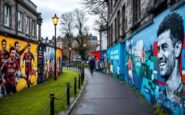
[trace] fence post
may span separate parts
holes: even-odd
[[[54,93],[52,93],[54,92],[50,93],[50,115],[54,115]]]
[[[76,97],[77,93],[77,88],[76,86],[77,82],[76,84],[77,80],[77,77],[75,77],[74,80],[74,93]]]
[[[82,83],[84,80],[84,66],[82,69]]]
[[[80,88],[81,82],[80,84],[81,79],[81,75],[79,73],[78,85],[79,87],[78,87],[80,91]]]
[[[67,106],[71,105],[70,104],[70,83],[68,81],[66,85],[67,89]]]

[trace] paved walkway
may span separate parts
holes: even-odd
[[[87,81],[87,85],[83,94],[76,106],[71,113],[71,115],[137,115],[151,115],[153,114],[153,110],[151,106],[151,105],[148,104],[142,99],[134,93],[132,89],[119,82],[118,80],[108,75],[96,72],[92,75],[91,76],[88,69],[86,69],[85,72]]]

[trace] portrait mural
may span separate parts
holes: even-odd
[[[183,96],[184,91],[183,87],[184,81],[184,59],[184,52],[185,48],[184,43],[185,33],[184,29],[185,23],[184,25],[185,15],[182,9],[185,9],[185,6],[181,6],[181,11],[180,9],[176,11],[171,12],[167,10],[155,18],[154,18],[152,23],[148,26],[129,38],[126,42],[126,64],[125,78],[128,84],[133,87],[137,90],[139,90],[142,95],[150,102],[164,109],[168,114],[179,115],[184,115],[184,94]]]

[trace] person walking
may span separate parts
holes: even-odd
[[[93,74],[95,66],[95,60],[92,56],[89,62],[89,66],[91,74]]]

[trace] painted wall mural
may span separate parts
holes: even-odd
[[[185,82],[185,12],[185,3],[174,10],[168,9],[163,12],[154,18],[152,22],[146,27],[136,33],[122,43],[115,44],[115,45],[108,49],[107,49],[104,61],[104,72],[112,75],[119,78],[121,80],[125,80],[127,84],[139,91],[143,95],[147,101],[164,109],[168,114],[177,115],[184,115],[185,101],[185,90],[184,86]],[[101,64],[105,53],[101,53],[101,57],[100,62]]]
[[[124,64],[125,57],[122,55],[125,53],[121,52],[125,50],[124,48],[124,44],[118,44],[114,46],[107,50],[107,56],[108,60],[107,58],[108,64],[108,73],[114,76],[115,77],[116,77],[121,80],[125,79],[124,78],[124,67],[125,69],[123,62]]]
[[[26,41],[13,38],[4,36],[0,36],[0,96],[7,95],[9,95],[13,93],[18,92],[26,88],[28,88],[37,85],[37,83],[40,83],[40,81],[43,81],[44,66],[44,57],[46,57],[45,61],[46,60],[52,61],[52,60],[54,56],[54,52],[50,51],[46,52],[45,50],[45,54],[50,54],[49,58],[48,55],[44,55],[44,47],[40,47],[40,45],[33,43],[29,41]],[[57,49],[56,58],[57,56],[57,74],[61,73],[62,68],[61,64],[62,58],[62,51],[61,49]]]
[[[28,87],[31,87],[37,84],[37,49],[38,45],[34,43],[30,43],[29,41],[25,41],[12,38],[3,36],[0,36],[0,45],[1,43],[0,52],[0,56],[1,82],[1,95],[3,93],[8,95],[17,91],[18,92]],[[4,82],[5,80],[6,82],[6,83]]]
[[[101,55],[100,51],[95,51],[97,52],[91,52],[91,56],[94,57],[95,61],[95,68],[98,72],[100,69],[100,59]]]
[[[185,23],[185,16],[184,12],[185,8],[185,5],[183,5],[176,10],[170,13],[170,8],[155,18],[153,20],[152,24],[142,30],[134,35],[132,37],[125,41],[126,45],[126,71],[124,71],[125,75],[125,79],[129,85],[133,86],[133,87],[141,92],[148,101],[161,107],[166,110],[169,114],[182,115],[184,114],[184,102],[183,97],[184,99],[183,92],[184,92],[183,85],[185,81],[185,52],[184,37],[185,29],[184,31]]]

